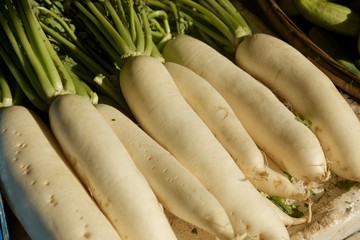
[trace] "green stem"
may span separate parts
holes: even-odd
[[[113,7],[109,0],[105,0],[104,2],[106,7],[110,14],[117,30],[121,35],[124,40],[129,46],[131,49],[135,49],[135,44],[134,46],[133,41],[128,29],[126,28],[121,20],[118,15],[116,11]]]
[[[123,5],[123,1],[121,0],[114,0],[116,1],[115,4],[117,7],[117,12],[119,17],[121,21],[121,22],[126,23],[126,16],[125,11]],[[131,32],[130,30],[130,35],[133,36]]]
[[[181,18],[180,16],[180,12],[178,10],[176,6],[173,2],[169,1],[170,9],[171,11],[174,15],[176,21],[176,25],[177,31],[180,35],[180,33],[185,33],[185,29],[184,31],[180,24]]]
[[[147,20],[147,15],[145,11],[145,9],[141,9],[140,14],[142,21],[144,30],[145,40],[145,45],[144,54],[147,55],[151,55],[152,51],[152,49],[154,46],[152,38],[152,35],[148,19]]]
[[[17,66],[21,67],[24,71],[26,73],[27,77],[41,99],[46,99],[46,96],[44,92],[32,67],[31,63],[24,52],[20,48],[20,47],[5,18],[5,17],[0,10],[0,22],[3,30],[0,34],[0,45],[3,44],[3,49],[11,50],[11,54],[10,52],[7,56],[11,56],[12,60],[17,62]]]
[[[62,26],[64,30],[68,35],[72,41],[80,45],[81,45],[79,40],[78,39],[76,35],[71,29],[67,23],[60,17],[52,11],[42,6],[37,6],[37,10],[38,9],[43,12],[44,12],[54,19]]]
[[[143,53],[145,50],[145,40],[144,35],[143,28],[141,24],[140,19],[136,16],[137,17],[132,17],[133,19],[133,29],[134,29],[136,33],[134,36],[134,41],[135,41],[137,46],[137,50],[139,53]],[[136,15],[133,9],[129,10],[134,13],[132,14],[135,15]]]
[[[137,18],[135,12],[133,8],[134,4],[133,0],[129,0],[128,3],[128,13],[129,11],[128,21],[129,27],[133,41],[134,41],[139,37],[137,23],[135,23],[135,22]]]
[[[76,0],[72,2],[83,15],[80,18],[86,26],[87,29],[91,31],[91,32],[99,41],[106,50],[107,53],[113,56],[118,55],[114,52],[116,52],[121,55],[122,53],[121,51],[119,52],[114,41],[115,40],[110,37],[109,38],[109,33],[107,31],[102,25],[100,21],[78,1]]]
[[[195,21],[194,24],[199,30],[205,33],[212,38],[217,42],[222,45],[227,46],[229,45],[232,46],[232,44],[229,44],[228,38],[227,40],[223,35],[222,35],[210,28],[206,26],[199,21]]]
[[[101,66],[99,65],[97,61],[101,61],[103,59],[99,56],[96,61],[94,60],[80,48],[76,45],[65,38],[49,27],[43,24],[41,24],[41,25],[45,32],[46,32],[53,38],[57,41],[62,44],[72,52],[75,57],[76,57],[88,67],[89,71],[93,72],[95,74],[102,73],[106,75],[110,75],[110,73]]]
[[[13,105],[13,99],[10,87],[8,82],[7,77],[1,67],[0,68],[0,83],[1,95],[1,99],[0,104],[1,102],[1,107],[9,106]]]
[[[94,89],[98,90],[111,98],[118,103],[121,104],[122,100],[120,96],[119,91],[120,91],[119,86],[115,86],[117,82],[115,83],[111,81],[110,77],[103,75],[99,73],[95,76],[91,74],[89,74],[86,67],[81,63],[77,66],[73,67],[68,64],[64,64],[68,69],[68,71],[79,79],[90,84],[94,87]]]
[[[91,71],[97,71],[96,74],[100,72],[108,75],[111,71],[111,73],[116,74],[114,70],[114,65],[110,66],[107,61],[91,48],[84,45],[78,38],[67,22],[61,17],[57,14],[50,10],[42,6],[37,6],[37,10],[38,9],[45,13],[53,19],[55,19],[63,28],[65,34],[61,34],[56,31],[50,26],[50,27],[45,23],[40,21],[40,25],[44,31],[57,41],[63,44],[75,54],[83,61],[85,61]],[[41,19],[40,15],[38,19]],[[92,60],[96,59],[97,61]]]
[[[159,11],[154,11],[156,12],[152,12],[148,13],[148,19],[150,23],[150,24],[152,27],[152,32],[154,32],[156,28],[156,32],[158,32],[163,35],[166,33],[165,29],[164,29],[156,18],[157,18],[158,14],[154,13]]]
[[[164,63],[165,61],[165,59],[164,58],[159,50],[160,49],[158,46],[157,47],[153,41],[152,46],[152,47],[151,51],[152,49],[151,56],[153,57],[159,61]],[[162,47],[161,45],[160,47]]]
[[[13,6],[11,0],[5,0],[7,5],[9,19],[11,20],[12,26],[22,47],[25,51],[37,78],[41,86],[44,91],[46,98],[51,98],[56,92],[49,79],[45,71],[45,70],[40,61],[37,57],[28,39],[24,29],[23,24]],[[18,46],[13,46],[14,48],[18,48]],[[25,66],[28,70],[30,68]],[[34,87],[38,90],[37,86]]]
[[[223,0],[219,1],[220,4],[228,14],[230,14],[235,20],[236,18],[237,23],[241,26],[245,28],[248,28],[250,32],[251,31],[249,27],[247,22],[246,21],[242,16],[241,14],[229,0]]]
[[[181,20],[180,19],[179,12],[177,8],[175,3],[171,2],[172,1],[165,0],[161,2],[156,0],[146,0],[146,3],[150,6],[160,9],[165,12],[173,14],[173,15],[175,19],[176,28],[176,32],[180,34],[180,33],[184,33],[183,30],[180,25]]]
[[[162,39],[159,44],[163,44],[163,42],[168,40],[170,36],[171,39],[171,32],[170,25],[168,19],[168,14],[163,10],[155,10],[157,11],[152,11],[148,13],[148,18],[150,23],[154,25],[155,29],[158,29],[159,33],[159,37],[160,35]],[[161,18],[163,26],[155,19],[157,18]],[[153,29],[152,32],[153,36],[156,34]]]
[[[212,12],[201,5],[191,0],[177,0],[180,2],[189,6],[194,9],[196,9],[196,11],[192,10],[193,14],[189,16],[195,15],[200,13],[207,17],[208,18],[208,22],[217,29],[221,31],[227,39],[231,42],[235,42],[235,37],[233,33],[229,27],[217,16]]]
[[[95,37],[97,41],[100,45],[102,49],[103,50],[109,55],[118,66],[122,66],[124,61],[122,57],[118,52],[112,45],[108,40],[103,34],[99,33],[98,28],[93,25],[92,22],[86,19],[84,19],[83,22],[85,25],[87,30]]]
[[[102,14],[90,0],[85,0],[85,3],[90,10],[93,14],[99,21],[104,29],[106,29],[107,33],[105,36],[108,38],[111,38],[115,49],[119,49],[119,53],[124,57],[131,56],[135,51],[135,49],[131,47],[133,46],[132,41],[131,43],[127,43],[122,37],[123,33],[120,33],[116,31],[116,30],[111,24]]]
[[[95,104],[99,101],[98,100],[97,96],[88,85],[83,82],[78,76],[71,71],[69,69],[69,74],[70,74],[73,80],[77,95],[82,96],[86,98],[91,102]]]
[[[217,13],[227,26],[234,30],[234,33],[237,39],[250,35],[251,33],[250,29],[245,21],[238,12],[234,12],[232,7],[231,9],[226,3],[226,0],[218,1],[221,3],[217,3],[219,2],[215,0],[207,0],[214,9],[215,13]]]
[[[18,3],[22,2],[21,6],[18,5],[20,13],[22,11],[24,13],[19,15],[24,17],[22,19],[25,27],[30,38],[31,44],[47,75],[49,80],[56,92],[63,92],[63,87],[62,80],[53,61],[52,55],[49,51],[48,45],[50,44],[42,31],[42,29],[34,15],[31,10],[28,1],[18,1]],[[45,42],[46,47],[43,46]]]
[[[100,76],[96,77],[95,77],[94,81],[103,89],[105,90],[106,95],[110,97],[116,101],[122,108],[127,110],[129,113],[128,107],[126,103],[122,97],[119,93],[120,90],[115,89],[108,79]]]
[[[19,69],[19,64],[14,63],[10,56],[11,56],[6,50],[6,49],[1,43],[0,46],[0,54],[7,66],[24,93],[33,105],[37,108],[41,110],[45,110],[47,107],[47,103],[43,101],[39,97],[31,84],[29,84],[28,80],[27,80],[25,75]]]

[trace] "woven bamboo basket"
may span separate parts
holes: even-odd
[[[275,0],[257,0],[257,4],[262,11],[260,14],[263,15],[272,27],[282,38],[293,46],[306,56],[330,78],[337,87],[357,99],[360,99],[360,78],[340,65],[332,58],[311,41],[304,33],[282,10]]]

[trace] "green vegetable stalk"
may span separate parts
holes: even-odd
[[[303,17],[309,21],[319,26],[332,31],[346,36],[357,37],[360,32],[360,13],[359,13],[344,5],[328,1],[318,0],[292,0],[296,8]]]
[[[84,85],[72,78],[70,73],[63,63],[50,41],[42,29],[39,22],[32,11],[29,1],[17,1],[5,0],[0,5],[0,18],[2,35],[1,36],[1,53],[2,57],[13,73],[17,82],[28,98],[38,109],[45,110],[51,102],[57,95],[69,93],[83,94],[91,101],[98,101],[95,93],[87,91],[83,91]]]

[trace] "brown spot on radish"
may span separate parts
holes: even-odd
[[[276,180],[275,179],[274,184],[276,188],[282,185],[283,185],[283,181],[280,179],[281,180]]]
[[[224,115],[223,118],[224,119],[228,116],[228,112],[227,108],[220,106],[218,107],[218,111],[222,111]]]
[[[50,184],[50,182],[46,180],[43,182],[43,186],[49,186]]]
[[[346,208],[345,209],[345,213],[350,214],[353,210],[354,209],[350,206]]]
[[[111,206],[111,201],[112,200],[108,199],[107,200],[103,202],[99,202],[97,203],[101,206],[108,207],[110,204]]]
[[[171,182],[178,181],[179,177],[168,177],[167,180],[169,182]]]
[[[257,174],[259,176],[262,178],[263,178],[267,179],[269,175],[270,174],[266,171],[258,171]]]
[[[16,130],[13,130],[11,133],[17,136],[21,136],[21,133]]]
[[[21,164],[20,167],[22,169],[23,173],[23,175],[26,175],[30,173],[31,172],[31,168],[29,164]]]
[[[249,180],[245,177],[241,179],[240,178],[237,180],[242,181],[247,181]]]
[[[86,232],[85,231],[83,235],[85,239],[87,239],[91,238],[91,233],[87,231]]]
[[[322,132],[322,128],[321,128],[317,126],[315,126],[314,131],[316,133],[321,133]]]
[[[54,207],[57,205],[57,202],[54,195],[50,195],[49,200],[49,204]]]
[[[331,151],[331,148],[329,147],[323,147],[323,151],[326,152],[329,157],[331,155],[329,155]]]
[[[342,167],[344,168],[340,168],[345,172],[351,171],[350,170],[350,168],[348,167]]]
[[[27,146],[27,144],[25,143],[21,143],[17,145],[18,147],[22,148],[26,148]]]

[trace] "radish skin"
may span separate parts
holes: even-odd
[[[290,174],[294,177],[306,181],[325,181],[328,177],[328,172],[326,160],[322,149],[318,140],[312,132],[303,124],[296,120],[294,114],[282,104],[282,102],[275,96],[273,92],[218,52],[205,43],[190,36],[184,35],[180,35],[169,42],[164,48],[162,53],[166,61],[174,62],[189,68],[207,80],[225,99],[231,107],[245,128],[258,146],[278,164],[282,169]]]
[[[191,108],[182,96],[164,65],[160,61],[148,56],[137,56],[128,60],[120,73],[120,85],[124,96],[132,112],[142,128],[194,174],[219,201],[227,212],[234,229],[236,236],[248,235],[252,237],[261,237],[261,239],[289,239],[288,233],[284,225],[277,216],[266,200],[252,185],[246,178],[228,153],[218,141],[206,125]]]
[[[307,222],[308,220],[307,218],[301,217],[297,218],[289,216],[289,215],[284,212],[272,202],[269,199],[268,201],[270,205],[275,211],[278,216],[286,226],[291,226],[303,224]]]
[[[88,100],[78,95],[64,95],[56,98],[52,103],[49,110],[50,127],[64,152],[70,164],[81,180],[88,188],[102,210],[117,230],[123,239],[137,240],[146,239],[177,239],[155,195],[146,180],[132,160],[129,154],[108,123]]]
[[[184,98],[210,129],[219,141],[223,144],[225,148],[231,155],[237,164],[246,176],[258,190],[271,195],[280,196],[293,199],[303,200],[309,196],[302,190],[297,189],[288,179],[285,175],[272,170],[266,164],[263,154],[249,135],[229,105],[217,90],[210,85],[207,81],[197,74],[189,69],[179,64],[168,62],[164,64],[171,75]]]
[[[319,140],[324,150],[326,156],[329,162],[330,169],[337,175],[349,180],[360,181],[360,125],[359,120],[354,112],[335,86],[328,77],[303,55],[290,45],[278,39],[265,34],[257,34],[245,39],[239,44],[236,54],[236,61],[239,66],[250,73],[276,92],[279,96],[289,103],[294,111],[303,118],[311,121],[312,123],[310,127]]]
[[[49,129],[35,113],[22,106],[14,106],[0,109],[0,140],[1,144],[0,165],[0,174],[2,189],[11,208],[31,239],[43,240],[62,239],[109,239],[120,240],[119,235],[111,224],[67,165],[58,145]]]
[[[227,215],[224,209],[212,194],[183,166],[167,151],[137,125],[120,111],[115,108],[105,104],[97,104],[95,107],[107,121],[122,142],[137,166],[148,181],[154,191],[160,202],[168,211],[182,219],[211,233],[221,239],[234,239],[234,231]]]

